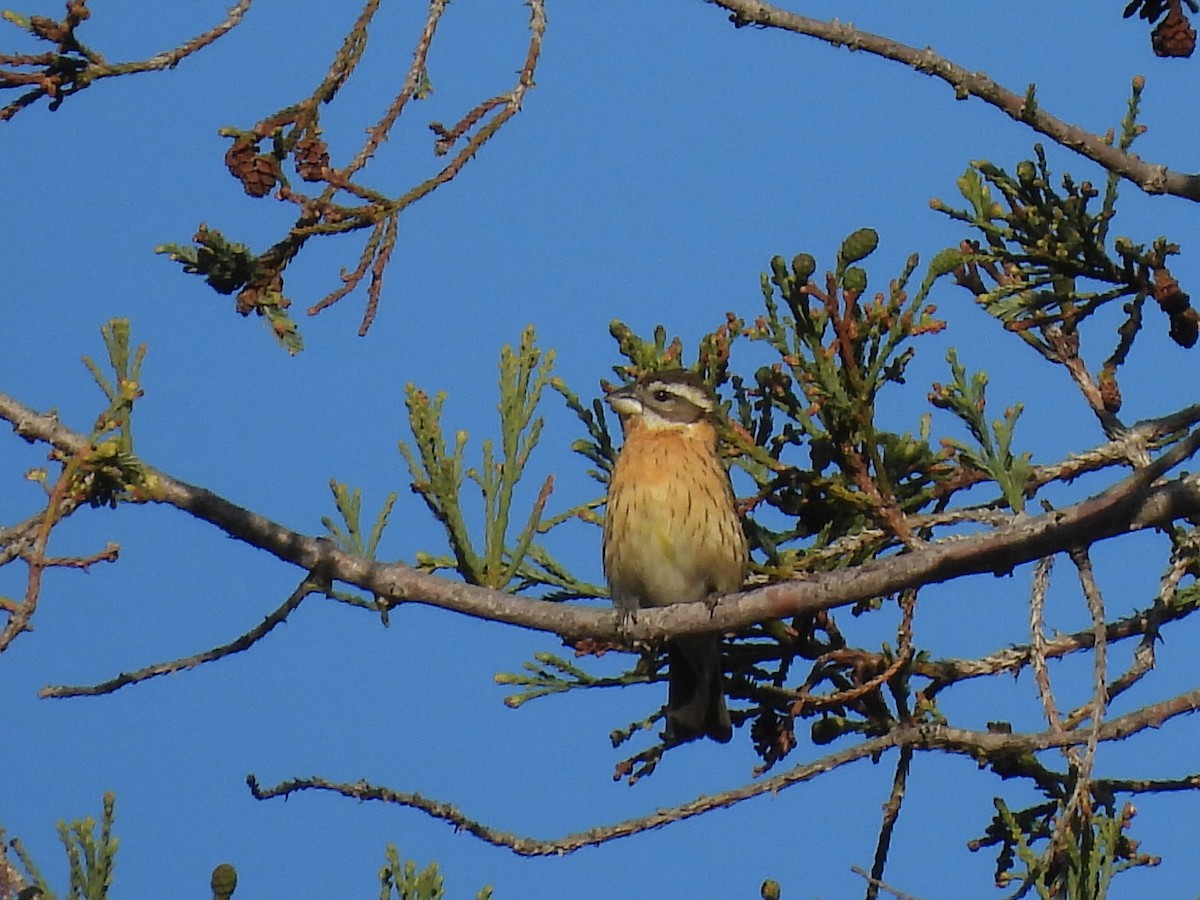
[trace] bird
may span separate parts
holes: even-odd
[[[608,486],[603,545],[603,567],[615,608],[633,617],[638,609],[710,600],[741,588],[748,563],[748,548],[729,477],[720,457],[715,423],[717,400],[702,378],[690,370],[674,369],[644,374],[635,381],[608,394],[606,400],[620,419],[625,440],[613,467]],[[723,744],[732,738],[731,718],[725,701],[720,634],[680,635],[668,640],[669,687],[664,740],[670,746],[705,736]]]

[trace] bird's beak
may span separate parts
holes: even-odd
[[[640,414],[643,410],[643,403],[634,396],[634,386],[630,385],[612,392],[605,398],[610,406],[619,416],[623,417]]]

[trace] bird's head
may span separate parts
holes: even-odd
[[[706,420],[716,408],[715,397],[701,377],[694,372],[679,369],[648,373],[632,383],[610,393],[605,400],[619,416],[626,430],[635,422],[640,426],[652,429],[678,429]]]

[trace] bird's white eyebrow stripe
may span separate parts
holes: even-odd
[[[696,386],[686,383],[659,381],[651,381],[648,387],[650,391],[663,390],[667,391],[702,410],[710,413],[713,409],[713,402],[707,392]]]

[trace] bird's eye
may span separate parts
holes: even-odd
[[[664,403],[671,399],[672,395],[670,392],[664,389],[659,389],[653,392],[653,396],[654,400],[660,403]]]

